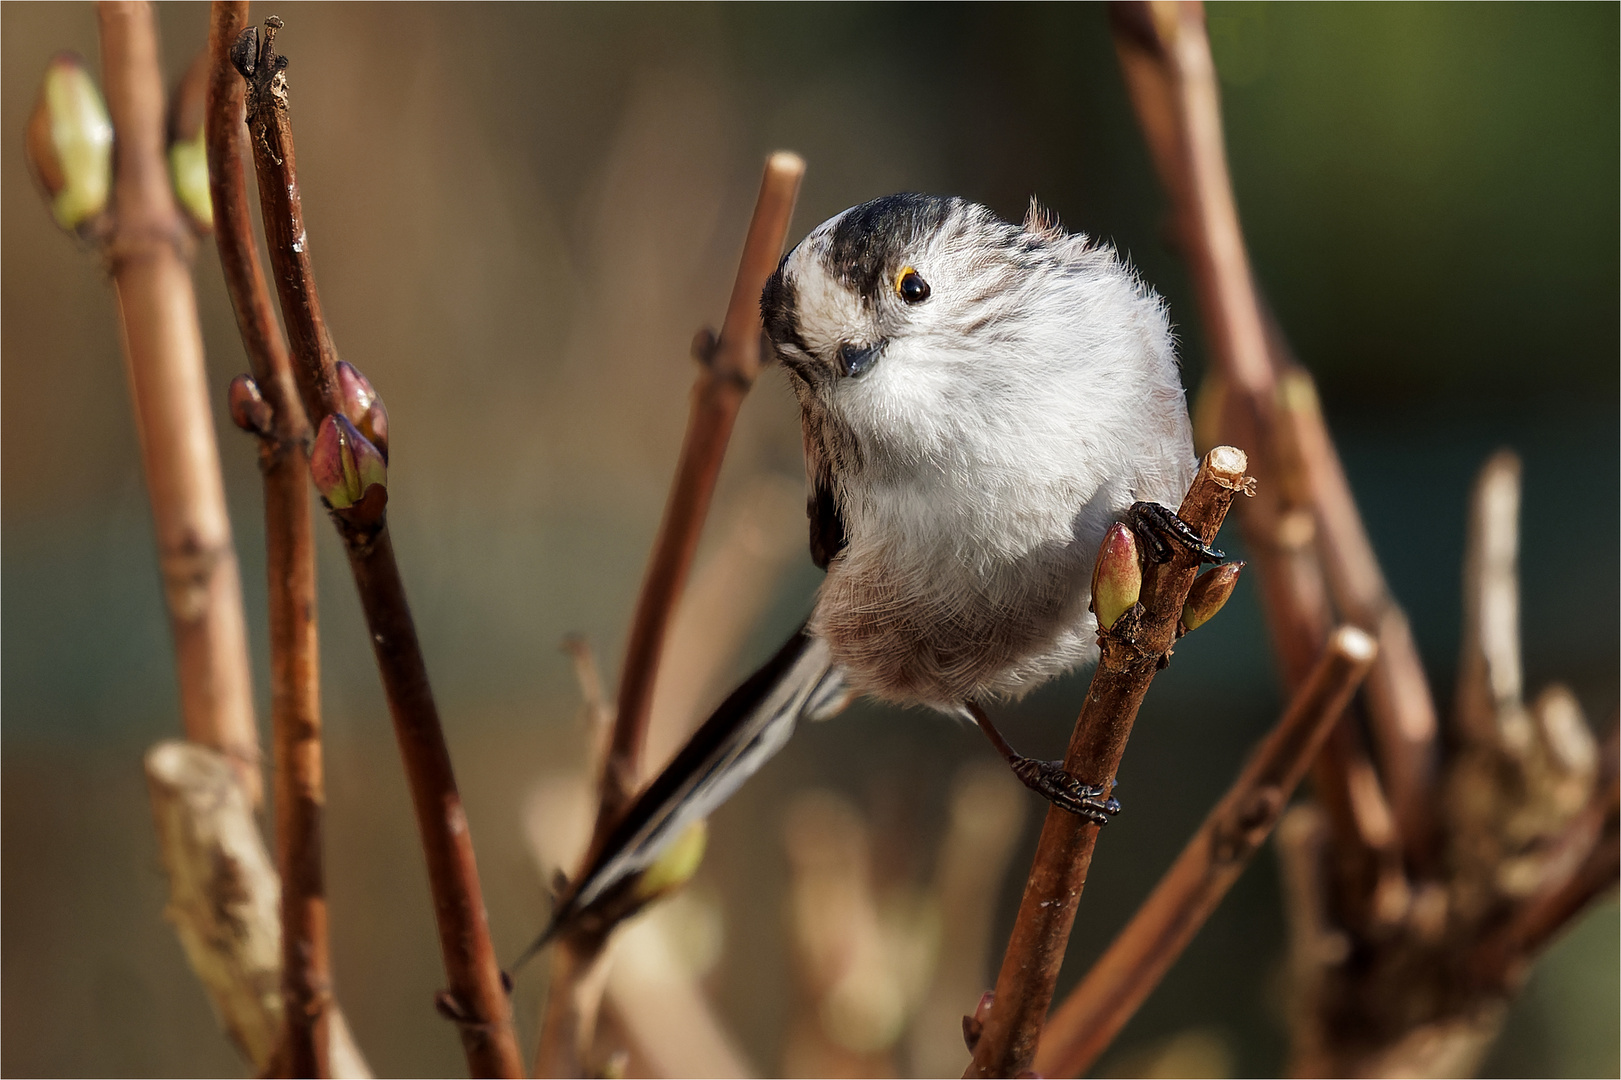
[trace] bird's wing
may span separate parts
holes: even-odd
[[[845,526],[836,500],[832,460],[824,453],[820,431],[807,421],[803,428],[804,453],[807,483],[807,515],[809,519],[809,544],[813,561],[818,568],[826,570],[834,557],[846,546]]]

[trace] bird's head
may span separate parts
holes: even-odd
[[[987,208],[960,198],[904,193],[879,198],[844,211],[816,228],[787,255],[765,286],[761,302],[765,329],[786,369],[810,390],[831,400],[876,392],[875,384],[912,383],[950,376],[954,367],[985,363],[987,346],[995,354],[1024,336],[1038,310],[1044,271],[1063,272],[1064,260],[1056,249],[1072,239],[1034,208],[1023,226],[1004,222]],[[994,372],[980,371],[975,378],[997,378]]]
[[[761,303],[765,328],[786,368],[814,388],[837,380],[865,378],[877,367],[896,342],[928,333],[941,322],[940,275],[947,272],[946,226],[966,205],[959,199],[901,193],[877,199],[845,211],[820,225],[786,256],[764,289]]]
[[[1033,203],[1024,223],[1010,224],[980,204],[954,197],[898,193],[855,206],[819,225],[785,257],[762,291],[763,324],[805,408],[833,418],[868,450],[899,460],[943,459],[977,437],[1005,443],[1014,435],[1071,439],[1166,407],[1155,395],[1182,400],[1165,306],[1109,246],[1065,231]]]

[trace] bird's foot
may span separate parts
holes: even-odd
[[[1115,782],[1104,785],[1084,784],[1063,768],[1062,763],[1019,756],[1009,760],[1013,772],[1027,787],[1046,798],[1051,804],[1101,826],[1122,809],[1120,803],[1109,794]]]
[[[1132,504],[1126,515],[1148,558],[1157,563],[1168,562],[1171,556],[1170,544],[1175,543],[1198,557],[1199,562],[1221,562],[1225,557],[1224,553],[1208,545],[1199,534],[1171,509],[1155,502],[1140,501]]]

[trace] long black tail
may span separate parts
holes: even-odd
[[[547,944],[555,934],[613,885],[653,864],[663,849],[690,825],[712,813],[787,742],[800,716],[818,716],[844,697],[844,679],[832,663],[827,645],[801,627],[777,654],[734,691],[695,732],[667,766],[637,797],[580,877],[560,895],[547,928],[508,970],[514,971]]]

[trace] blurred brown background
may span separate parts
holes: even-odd
[[[1162,240],[1162,204],[1120,84],[1101,8],[1061,6],[279,5],[290,83],[312,249],[339,349],[378,385],[391,410],[391,521],[467,800],[499,953],[510,957],[541,923],[547,902],[522,821],[538,779],[577,768],[586,749],[563,635],[589,635],[611,677],[684,422],[691,332],[722,315],[763,154],[787,146],[810,164],[792,237],[849,204],[899,189],[961,193],[1012,216],[1036,193],[1072,226],[1115,241],[1171,301],[1191,390],[1204,366],[1187,278]],[[1444,701],[1453,676],[1464,504],[1472,470],[1497,445],[1526,458],[1525,629],[1528,686],[1568,680],[1598,724],[1616,713],[1618,635],[1618,9],[1612,5],[1214,6],[1210,8],[1238,195],[1262,284],[1322,391],[1370,530]],[[94,258],[57,232],[32,188],[19,148],[39,76],[55,49],[98,57],[90,6],[0,3],[0,439],[4,793],[1,1071],[8,1075],[238,1073],[169,927],[138,756],[179,729],[172,668],[109,291]],[[989,755],[978,735],[932,716],[862,707],[810,729],[718,816],[697,891],[722,928],[709,988],[750,1061],[768,1073],[783,1069],[796,1002],[787,930],[793,827],[810,808],[865,819],[882,886],[931,876],[956,771]],[[347,572],[322,528],[322,638],[329,759],[329,867],[337,992],[378,1074],[461,1074],[457,1039],[430,1007],[441,973],[406,794]],[[1124,813],[1101,848],[1066,978],[1076,978],[1144,895],[1279,707],[1255,600],[1242,588],[1214,631],[1189,640],[1148,701],[1121,778]],[[1266,1075],[1281,1067],[1281,929],[1270,853],[1253,867],[1101,1067]],[[790,394],[768,375],[743,410],[710,535],[746,514],[765,566],[754,627],[720,673],[731,678],[768,653],[807,608],[817,577],[802,553],[797,422]],[[1614,900],[1594,911],[1540,966],[1489,1066],[1496,1075],[1617,1075],[1618,941]],[[263,689],[262,544],[253,448],[219,412],[220,437]],[[196,273],[216,402],[244,363],[211,245],[201,246]],[[1083,690],[1073,678],[1008,711],[1015,742],[1057,753]],[[176,78],[204,42],[204,5],[161,6],[166,68]],[[1003,884],[989,939],[1000,952],[1022,875]],[[531,972],[518,985],[518,1016],[531,1033],[542,979]],[[832,809],[793,798],[811,788],[843,793]],[[690,691],[701,704],[722,692],[724,677]]]

